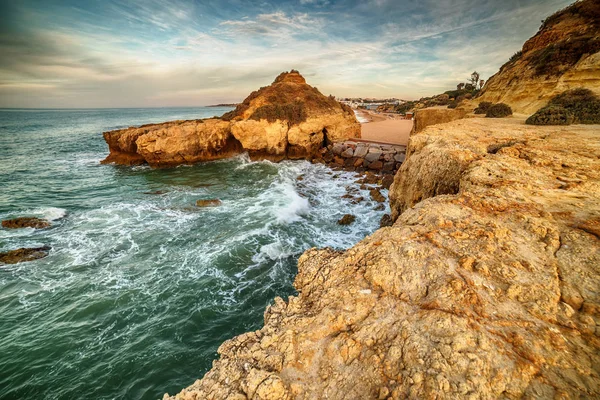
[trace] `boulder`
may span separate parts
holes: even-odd
[[[13,229],[24,228],[28,227],[31,228],[40,229],[47,228],[51,226],[50,222],[44,219],[33,217],[20,217],[12,219],[2,221],[2,228]]]
[[[321,150],[329,143],[343,141],[349,138],[360,137],[360,125],[351,109],[332,98],[322,95],[316,88],[309,86],[297,71],[280,74],[271,85],[254,92],[232,111],[219,118],[203,120],[176,121],[105,132],[104,137],[109,147],[110,155],[102,162],[129,165],[147,163],[154,167],[172,166],[226,158],[246,151],[252,159],[268,159],[274,161],[285,159],[311,159],[321,154]],[[334,154],[340,149],[336,144]]]
[[[380,161],[373,161],[375,162],[371,162],[368,166],[369,169],[374,170],[381,170],[383,167],[383,163]]]
[[[382,195],[379,189],[371,189],[370,192],[371,198],[376,201],[380,203],[382,203],[386,201],[386,200],[385,196]]]
[[[49,245],[36,248],[21,248],[5,252],[0,252],[0,264],[14,264],[22,262],[32,261],[38,259],[46,257],[51,249]]]
[[[388,227],[393,225],[393,222],[391,216],[388,214],[384,214],[380,220],[380,227]]]
[[[223,203],[218,199],[200,199],[196,201],[196,206],[199,207],[214,207],[219,206]]]
[[[355,220],[356,218],[354,215],[350,214],[345,214],[338,222],[339,225],[348,225],[352,224]]]

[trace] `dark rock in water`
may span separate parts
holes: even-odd
[[[303,181],[304,179],[304,175],[299,175],[296,179],[299,181]]]
[[[388,174],[384,176],[382,180],[382,187],[386,189],[389,189],[394,180],[394,175]]]
[[[385,210],[385,205],[382,203],[379,204],[373,209],[377,211],[381,211]]]
[[[168,191],[164,190],[158,190],[156,191],[144,192],[144,194],[153,195],[160,195],[168,193]]]
[[[0,263],[7,264],[15,264],[21,262],[25,262],[34,260],[46,257],[48,253],[51,248],[50,246],[44,246],[37,248],[20,248],[18,249],[0,253]]]
[[[388,214],[384,214],[380,220],[380,227],[388,227],[393,225],[393,222],[390,215]]]
[[[338,222],[339,225],[347,225],[351,224],[355,221],[356,217],[354,215],[350,214],[345,214]]]
[[[218,199],[201,199],[196,201],[196,206],[201,207],[214,207],[219,206],[223,203]]]
[[[384,201],[386,200],[385,198],[378,189],[372,189],[371,191],[370,189],[370,194],[373,199],[374,200],[380,203],[386,202]]]
[[[30,227],[31,228],[40,229],[50,227],[51,225],[47,220],[34,217],[21,217],[2,221],[2,227],[9,229],[14,229]]]

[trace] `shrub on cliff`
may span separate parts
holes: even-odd
[[[526,120],[526,124],[533,125],[568,125],[573,123],[573,118],[572,114],[567,111],[564,107],[558,106],[546,106],[535,113]]]
[[[509,116],[513,114],[511,107],[506,104],[502,103],[498,103],[493,105],[487,110],[486,115],[487,118],[501,118]]]
[[[475,114],[486,114],[489,109],[493,104],[491,102],[487,102],[483,101],[485,102],[480,102],[478,106],[474,111]]]
[[[566,125],[574,123],[577,124],[600,124],[600,98],[588,89],[580,88],[563,92],[551,99],[548,105],[539,110],[527,119],[526,123],[533,125]]]
[[[265,119],[270,122],[275,122],[277,119],[282,121],[287,120],[290,125],[295,125],[300,123],[306,121],[307,115],[304,103],[296,100],[295,102],[286,104],[270,104],[262,106],[256,109],[249,119],[258,120]]]

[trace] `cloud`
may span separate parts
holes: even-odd
[[[240,101],[252,90],[270,83],[280,71],[296,68],[327,95],[416,98],[450,89],[476,69],[486,79],[537,30],[541,18],[566,5],[570,0],[509,0],[502,2],[487,0],[459,0],[451,2],[389,0],[332,2],[317,0],[284,1],[150,0],[112,0],[105,3],[78,3],[74,6],[53,0],[41,4],[24,0],[7,5],[0,17],[0,107],[73,107],[178,106]]]

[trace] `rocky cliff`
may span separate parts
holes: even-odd
[[[521,50],[517,53],[493,76],[487,82],[481,94],[473,104],[483,101],[508,103],[517,113],[532,114],[547,103],[550,98],[569,89],[584,87],[600,94],[600,0],[584,0],[579,1],[549,17],[544,22],[538,33],[526,42]]]
[[[277,76],[273,84],[254,92],[231,112],[218,119],[167,122],[105,132],[104,137],[109,146],[110,154],[103,162],[130,165],[145,163],[155,166],[170,166],[224,158],[247,151],[252,158],[269,159],[276,161],[284,159],[313,158],[319,150],[331,142],[360,137],[360,126],[352,110],[334,99],[323,95],[315,88],[308,85],[303,77],[295,70]]]
[[[600,396],[600,184],[600,145],[597,126],[531,127],[517,119],[497,120],[471,118],[429,127],[412,137],[406,159],[391,189],[394,226],[381,229],[346,251],[309,249],[299,260],[295,285],[299,294],[284,300],[279,298],[265,311],[265,327],[225,342],[219,349],[220,358],[203,378],[174,397],[180,399],[369,399],[438,398],[592,398]]]

